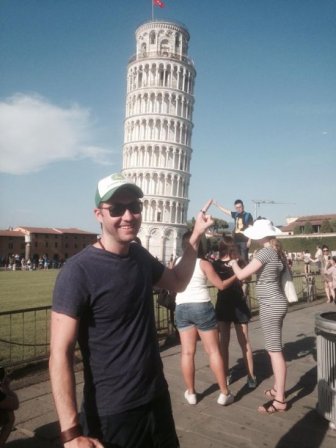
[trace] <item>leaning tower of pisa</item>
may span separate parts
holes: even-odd
[[[141,187],[144,192],[143,224],[139,236],[144,246],[161,261],[167,262],[171,256],[180,254],[181,238],[186,229],[190,175],[192,121],[194,102],[194,83],[196,72],[192,61],[188,56],[189,33],[184,25],[164,20],[155,20],[140,25],[136,31],[136,54],[129,60],[127,75],[126,116],[124,126],[123,173]]]

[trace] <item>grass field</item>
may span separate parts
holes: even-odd
[[[53,288],[59,269],[32,271],[0,271],[0,364],[7,366],[19,364],[36,357],[48,356],[50,310],[17,312],[19,310],[27,310],[39,307],[47,307],[51,305]],[[168,325],[168,315],[166,309],[155,307],[158,320],[158,334],[162,328],[165,332]],[[252,311],[257,310],[258,304],[255,295],[255,286],[252,282],[249,291],[250,304]],[[303,297],[303,285],[301,276],[294,279],[300,301]],[[316,276],[316,289],[319,296],[324,293],[321,276]],[[217,292],[216,288],[210,288],[211,299],[215,304]],[[294,273],[298,274],[303,272],[303,265],[295,264]]]
[[[0,271],[0,363],[6,366],[23,363],[28,359],[46,356],[48,352],[49,338],[49,324],[50,314],[49,310],[18,312],[18,310],[22,310],[47,306],[51,306],[52,293],[58,270],[39,271]],[[2,314],[7,312],[12,312],[12,314]]]
[[[30,271],[0,271],[0,312],[28,308],[51,305],[52,293],[56,277],[60,271],[56,269],[51,269],[46,271],[42,270]],[[295,263],[293,271],[297,274],[303,272],[303,263]]]
[[[42,270],[30,271],[0,271],[0,312],[43,306],[51,305],[52,293],[56,277],[59,272],[57,269],[51,269],[46,271]]]

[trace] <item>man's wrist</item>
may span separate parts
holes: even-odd
[[[73,440],[74,439],[83,435],[83,431],[81,425],[79,424],[76,425],[60,433],[60,440],[62,444],[64,444]]]

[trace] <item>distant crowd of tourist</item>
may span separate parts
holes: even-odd
[[[40,270],[47,270],[51,268],[58,269],[64,264],[64,260],[50,259],[45,255],[39,257],[27,258],[23,257],[18,254],[13,254],[6,257],[0,257],[0,265],[3,269],[8,270],[16,271],[17,270],[27,271]]]

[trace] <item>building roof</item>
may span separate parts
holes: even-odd
[[[76,228],[57,228],[58,231],[63,234],[75,234],[92,235],[98,235],[98,233],[96,232],[90,232],[86,231]]]
[[[54,234],[58,235],[63,234],[72,234],[91,235],[95,235],[99,234],[97,233],[85,231],[77,228],[58,228],[36,227],[31,227],[22,226],[9,230],[0,230],[0,235],[3,236],[20,236],[20,237],[31,234]]]
[[[27,227],[23,226],[21,227],[16,227],[14,230],[22,231],[25,234],[60,234],[62,233],[58,230],[54,228],[36,227]]]
[[[8,230],[0,230],[0,236],[5,237],[21,237],[21,238],[25,236],[25,235],[22,231]]]
[[[285,232],[291,231],[295,228],[299,226],[303,226],[308,222],[312,224],[313,226],[316,225],[320,225],[325,221],[335,220],[336,222],[336,214],[327,214],[325,215],[310,215],[298,217],[296,220],[285,226],[281,227],[281,230]]]

